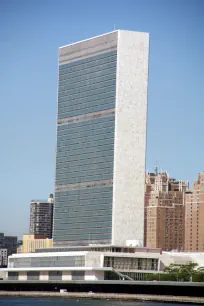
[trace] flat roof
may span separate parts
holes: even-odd
[[[105,36],[109,34],[111,34],[119,31],[120,30],[115,30],[110,32],[109,32],[95,36],[90,38],[78,41],[74,43],[70,43],[70,44],[59,47],[59,49],[64,48],[70,46],[76,45],[76,44],[88,41],[94,39]]]
[[[59,49],[60,49],[70,46],[76,45],[76,44],[92,40],[93,39],[94,39],[108,35],[114,33],[121,31],[133,32],[142,33],[149,34],[149,32],[134,31],[130,30],[124,30],[118,29],[116,30],[115,30],[102,34],[92,37],[91,37],[87,39],[82,40],[72,43],[59,47]]]
[[[91,245],[83,246],[61,246],[53,247],[51,248],[55,250],[60,249],[69,249],[71,250],[76,249],[99,248],[113,248],[130,249],[135,249],[145,251],[153,251],[160,252],[161,250],[161,248],[153,248],[143,247],[131,246],[113,245],[106,245],[100,244],[102,245],[96,244],[89,244]],[[40,249],[35,249],[38,250],[42,250]],[[51,249],[50,247],[49,249]]]
[[[13,272],[30,271],[111,271],[114,269],[111,267],[29,267],[15,268],[9,267],[11,268],[2,268],[1,271],[9,272]]]

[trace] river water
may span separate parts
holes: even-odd
[[[159,303],[157,302],[131,302],[117,301],[88,300],[81,300],[57,298],[44,298],[46,299],[40,298],[11,298],[5,297],[7,298],[0,298],[0,306],[157,306],[155,305],[164,306],[176,306],[174,305],[180,306],[184,304]],[[185,306],[192,306],[192,304],[185,304]]]

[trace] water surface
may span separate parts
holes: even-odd
[[[74,299],[52,298],[14,298],[6,297],[4,298],[0,298],[0,306],[157,306],[155,305],[164,306],[183,306],[184,304],[179,304],[151,302],[139,302],[141,301],[133,302],[118,301],[100,300],[86,300]],[[187,306],[192,306],[192,304],[186,304],[184,305]]]

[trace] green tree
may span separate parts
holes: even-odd
[[[193,281],[196,282],[204,282],[204,267],[200,267],[195,270],[197,271],[194,271],[193,277]]]
[[[170,278],[179,281],[192,281],[194,280],[194,276],[199,272],[196,271],[197,265],[196,263],[189,262],[188,264],[182,265],[176,265],[172,264],[168,267],[165,268],[164,273],[165,271],[168,275],[169,273]]]

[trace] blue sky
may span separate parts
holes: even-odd
[[[1,197],[0,232],[21,235],[29,232],[29,203],[32,198],[46,198],[54,188],[56,132],[58,47],[64,45],[108,32],[114,29],[122,29],[150,32],[150,54],[148,106],[147,163],[147,169],[152,171],[157,160],[159,169],[168,170],[171,176],[181,179],[188,179],[191,183],[197,177],[197,173],[204,170],[204,138],[203,131],[204,119],[204,58],[204,0],[198,0],[95,0],[40,0],[30,1],[0,0],[0,112],[1,116],[0,127],[0,187]]]

